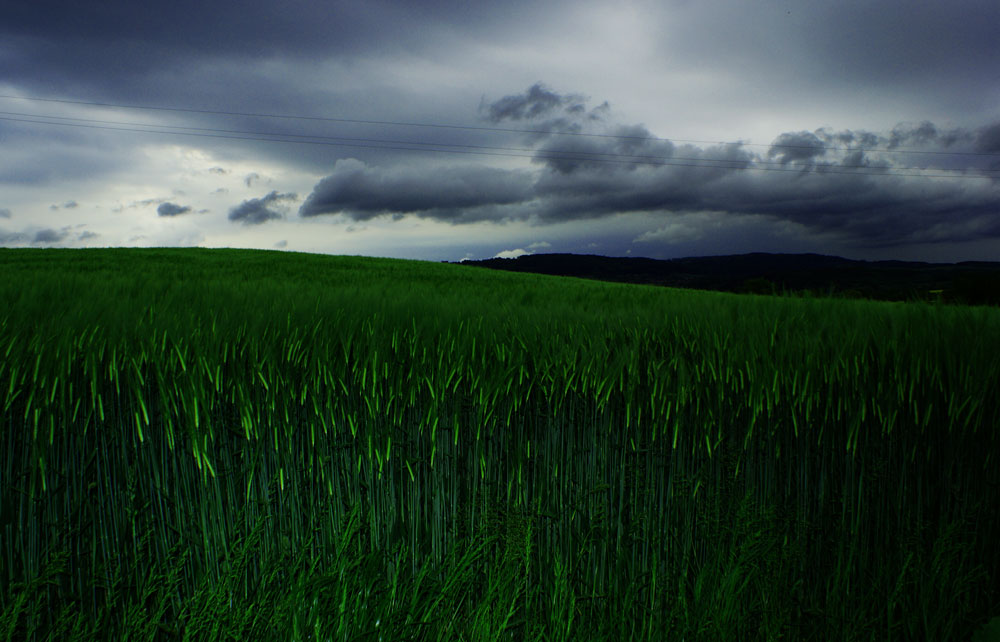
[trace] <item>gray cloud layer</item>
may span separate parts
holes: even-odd
[[[337,89],[315,80],[321,61],[432,60],[461,69],[463,53],[475,65],[476,43],[534,52],[523,66],[547,65],[560,54],[558,41],[576,13],[593,7],[575,0],[536,3],[525,0],[478,4],[473,11],[461,0],[425,0],[417,4],[386,0],[273,3],[254,0],[239,3],[151,0],[138,4],[119,0],[85,3],[55,0],[42,3],[19,0],[7,4],[0,26],[4,80],[37,95],[63,95],[203,107],[243,104],[295,107],[300,114],[337,105],[371,105],[371,90]],[[836,3],[759,4],[742,2],[704,3],[670,0],[636,4],[660,50],[644,51],[649,76],[664,78],[663,98],[686,95],[670,72],[697,70],[697,77],[719,85],[718,100],[746,99],[741,112],[763,97],[792,102],[852,95],[875,104],[898,101],[928,105],[927,114],[994,111],[998,97],[995,71],[1000,65],[1000,4],[986,0],[956,0],[897,11],[867,0],[846,0]],[[580,107],[580,96],[547,94],[540,89],[519,103],[493,103],[493,120],[534,117],[545,111],[551,118]],[[642,82],[638,68],[620,70]],[[663,107],[683,110],[682,100]],[[383,87],[389,82],[381,77],[372,84]]]
[[[92,95],[113,91],[151,97],[166,96],[175,88],[163,86],[164,76],[179,74],[185,77],[198,65],[215,65],[221,72],[241,63],[282,60],[312,62],[325,56],[360,57],[370,53],[412,55],[415,51],[434,47],[433,33],[456,32],[470,36],[492,32],[544,11],[526,0],[515,0],[491,8],[488,4],[473,12],[461,0],[429,0],[416,4],[380,0],[273,3],[252,0],[245,2],[203,2],[192,0],[150,0],[139,5],[125,0],[105,0],[97,4],[56,0],[42,3],[15,1],[13,7],[5,7],[0,39],[5,45],[5,78],[46,92],[63,91]]]
[[[590,219],[625,212],[671,212],[714,211],[734,215],[767,215],[804,226],[816,233],[835,233],[858,244],[879,247],[918,242],[960,241],[1000,236],[1000,176],[988,173],[990,158],[972,155],[974,151],[995,148],[1000,128],[997,123],[974,131],[959,129],[944,130],[928,122],[898,125],[886,135],[863,131],[821,129],[781,134],[763,154],[737,143],[701,147],[656,139],[644,126],[602,124],[611,136],[567,136],[554,132],[529,136],[536,144],[532,161],[542,168],[536,172],[469,166],[447,168],[424,166],[378,168],[355,161],[338,161],[332,174],[318,183],[299,211],[303,217],[337,212],[357,221],[383,215],[413,214],[452,223],[534,218],[545,224]],[[488,119],[545,122],[559,109],[582,129],[590,117],[576,95],[563,96],[536,84],[522,94],[503,97],[482,109]]]
[[[556,223],[607,217],[619,212],[651,213],[711,210],[733,216],[763,214],[870,245],[997,237],[997,180],[906,177],[928,167],[978,174],[1000,168],[1000,157],[888,153],[901,151],[1000,153],[1000,89],[996,83],[1000,59],[1000,2],[963,0],[892,11],[868,0],[833,3],[642,2],[633,5],[643,24],[630,24],[627,12],[577,0],[521,1],[470,6],[459,0],[430,0],[416,4],[385,0],[276,3],[112,0],[95,4],[57,0],[42,3],[14,0],[0,19],[0,93],[159,106],[482,125],[535,130],[519,136],[532,159],[531,169],[500,169],[463,161],[449,168],[414,151],[257,143],[217,138],[182,138],[224,164],[259,153],[260,166],[327,176],[318,182],[299,210],[302,217],[338,213],[355,220],[407,214],[452,223],[513,220]],[[85,179],[94,186],[146,161],[139,142],[152,138],[99,129],[59,128],[0,121],[0,135],[7,143],[0,159],[0,184],[36,188],[40,203],[85,193],[49,196],[47,188]],[[118,112],[113,118],[216,128],[403,139],[427,143],[510,145],[510,137],[494,132],[380,127],[169,112]],[[610,79],[604,51],[589,55],[578,30],[592,15],[622,18],[621,43],[636,46],[636,64],[616,67]],[[690,131],[710,131],[721,116],[757,131],[738,136],[776,136],[773,146],[687,144],[653,138],[655,133],[683,138]],[[513,94],[535,78],[559,76],[583,91],[630,97],[643,115],[615,121],[608,103],[595,104],[580,93],[560,92],[539,83]],[[275,191],[231,208],[228,219],[250,225],[281,218],[294,196]],[[87,116],[95,110],[76,106],[3,100],[0,108]],[[54,205],[60,216],[85,216],[97,199],[87,194],[86,206]],[[3,202],[24,218],[34,195]],[[159,216],[184,215],[175,203],[161,203]],[[651,123],[649,106],[672,119]],[[259,189],[261,183],[248,173],[244,185]],[[474,109],[485,86],[493,95]],[[882,131],[903,117],[916,121]],[[572,136],[585,133],[611,134],[620,138]],[[829,122],[856,127],[835,130]]]

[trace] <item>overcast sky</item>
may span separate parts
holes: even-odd
[[[99,3],[7,0],[0,32],[0,247],[188,246],[257,248],[451,261],[552,251],[663,258],[757,252],[816,252],[860,259],[1000,260],[1000,4],[996,0],[936,2],[771,0],[763,1],[548,2],[380,1],[103,1]]]

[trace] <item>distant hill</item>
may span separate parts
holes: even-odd
[[[817,254],[786,254],[753,253],[738,255],[682,258],[668,260],[569,254],[542,254],[524,255],[514,259],[498,258],[458,263],[462,265],[513,271],[577,277],[608,281],[743,293],[774,294],[806,294],[901,301],[914,300],[939,300],[952,303],[1000,305],[1000,262],[964,262],[952,264],[899,261],[861,261]]]

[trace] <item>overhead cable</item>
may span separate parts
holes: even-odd
[[[721,163],[738,164],[751,162],[751,159],[735,159],[633,154],[584,150],[537,149],[518,147],[502,147],[459,143],[425,142],[421,141],[350,137],[227,129],[115,121],[0,111],[0,116],[14,116],[32,118],[45,118],[50,120],[3,119],[40,124],[73,125],[62,121],[71,121],[104,125],[114,125],[116,130],[120,127],[153,127],[161,129],[123,130],[156,133],[170,133],[183,134],[188,132],[174,130],[189,130],[222,134],[238,134],[252,136],[252,140],[270,140],[274,137],[281,137],[351,143],[372,143],[380,145],[414,145],[422,148],[437,147],[476,149],[510,152],[531,152],[532,159],[540,155],[575,155],[581,161],[595,160],[600,162],[600,157],[631,159],[623,162],[639,164],[648,161],[694,161],[706,163]],[[861,164],[839,164],[834,166],[841,169],[883,169],[887,170],[964,172],[972,168],[949,168],[904,166],[880,167]],[[767,161],[754,159],[754,164],[785,167],[786,163],[781,161]],[[977,169],[984,172],[1000,172],[1000,169]],[[717,165],[705,165],[712,168]]]
[[[301,120],[388,126],[419,127],[511,133],[524,133],[551,136],[570,136],[650,141],[694,143],[702,144],[752,146],[774,148],[809,149],[822,149],[832,151],[868,151],[886,153],[896,153],[961,156],[1000,156],[1000,153],[982,152],[958,152],[919,150],[906,148],[887,149],[881,148],[813,146],[807,145],[745,143],[741,141],[716,141],[647,136],[636,136],[624,135],[491,127],[434,123],[422,123],[398,121],[352,119],[348,118],[242,112],[159,106],[147,106],[100,102],[4,95],[0,95],[0,99],[11,99],[127,109],[176,112],[247,117]]]
[[[817,165],[812,167],[814,172],[805,171],[811,168],[796,168],[748,166],[745,161],[734,159],[696,159],[697,163],[679,163],[665,157],[661,160],[646,160],[642,161],[582,156],[561,156],[557,153],[537,152],[530,154],[523,154],[495,151],[481,151],[441,148],[462,146],[443,143],[405,143],[409,145],[435,145],[435,147],[411,147],[396,143],[383,145],[372,143],[393,142],[370,138],[368,143],[354,142],[336,142],[332,140],[318,140],[313,135],[302,139],[287,139],[300,135],[290,134],[263,134],[259,136],[249,136],[214,133],[145,129],[73,122],[59,122],[51,120],[37,120],[0,116],[0,120],[36,124],[129,132],[254,141],[405,151],[416,151],[451,154],[462,154],[524,158],[535,160],[559,160],[577,162],[615,163],[632,165],[643,164],[657,166],[676,166],[738,170],[828,174],[842,174],[876,176],[934,178],[981,178],[994,179],[998,177],[980,174],[950,174],[900,173],[891,168],[865,167],[865,171],[838,171],[839,165]],[[730,163],[730,166],[704,164],[705,162]]]

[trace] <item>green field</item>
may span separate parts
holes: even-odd
[[[1000,611],[1000,308],[723,294],[481,270],[426,262],[241,250],[168,249],[0,250],[0,640],[667,640],[966,641]]]

